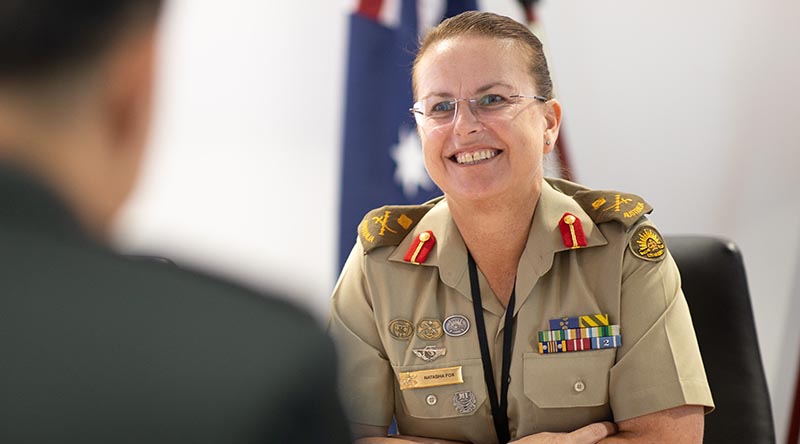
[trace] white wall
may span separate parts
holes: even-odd
[[[642,2],[638,0],[543,1],[540,12],[558,92],[566,111],[565,123],[578,180],[592,187],[621,189],[645,196],[656,209],[652,216],[664,233],[712,233],[737,241],[744,254],[764,362],[773,401],[779,443],[784,443],[800,342],[796,319],[800,318],[800,199],[796,194],[800,164],[800,89],[800,31],[794,26],[800,16],[800,3],[786,0],[759,0]],[[242,0],[224,5],[208,0],[173,0],[165,17],[158,106],[151,149],[141,187],[119,223],[119,242],[127,250],[162,253],[180,262],[200,265],[260,287],[277,286],[305,295],[301,300],[322,318],[335,277],[339,155],[348,3],[343,1],[289,2]],[[513,0],[485,0],[483,7],[518,15]]]
[[[255,284],[287,287],[307,296],[302,300],[323,317],[336,270],[334,240],[337,234],[339,148],[346,25],[343,5],[319,0],[313,7],[304,2],[265,2],[261,0],[239,0],[228,4],[206,0],[179,0],[170,2],[163,25],[162,66],[152,146],[141,186],[120,222],[120,243],[135,251],[160,252],[180,262],[198,264]]]
[[[634,1],[616,2],[611,12],[607,2],[585,2],[557,7],[552,1],[542,15],[548,31],[553,62],[567,113],[567,126],[573,147],[577,177],[587,185],[632,190],[646,197],[655,208],[652,216],[663,232],[716,234],[735,240],[744,253],[763,359],[773,401],[779,443],[784,443],[799,350],[797,270],[800,265],[800,199],[795,194],[800,184],[800,127],[795,123],[800,115],[800,93],[797,81],[800,76],[800,33],[795,25],[800,11],[798,2],[753,2],[736,0],[723,3],[682,1],[657,4]]]

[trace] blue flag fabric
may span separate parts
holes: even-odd
[[[412,106],[411,69],[419,38],[417,0],[400,0],[399,10],[394,18],[386,19],[387,14],[381,9],[393,3],[376,0],[360,0],[357,12],[351,13],[348,55],[340,211],[339,266],[343,265],[356,239],[357,225],[368,210],[387,204],[399,205],[420,203],[441,194],[425,172],[422,160],[422,152],[413,117],[408,110]],[[477,9],[476,0],[447,0],[441,20],[464,11]]]

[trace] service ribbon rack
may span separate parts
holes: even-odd
[[[580,316],[555,319],[548,321],[551,329],[538,332],[538,350],[540,354],[571,352],[622,347],[620,325],[609,325],[608,314],[593,314]]]

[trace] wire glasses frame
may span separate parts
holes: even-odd
[[[532,99],[544,103],[548,101],[546,97],[535,95],[523,95],[519,94],[507,96],[496,94],[487,94],[479,97],[443,100],[437,98],[425,99],[415,102],[409,110],[415,117],[420,126],[437,127],[452,124],[458,112],[459,102],[468,102],[470,111],[479,121],[484,118],[507,117],[506,112],[513,108],[521,99]]]

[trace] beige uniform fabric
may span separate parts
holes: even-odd
[[[553,187],[574,188],[574,184],[545,180],[518,270],[514,316],[514,336],[508,397],[509,426],[512,439],[544,431],[555,432],[570,431],[597,420],[619,421],[687,404],[714,407],[676,265],[670,255],[658,262],[636,258],[627,245],[638,225],[651,223],[644,217],[629,229],[616,221],[595,224],[575,200]],[[328,329],[339,347],[341,371],[340,390],[351,422],[387,427],[395,415],[400,433],[478,443],[497,442],[483,372],[471,297],[466,247],[450,214],[446,200],[441,200],[417,223],[399,245],[374,248],[366,254],[360,242],[355,245],[334,291]],[[538,354],[538,331],[549,329],[549,319],[607,312],[611,324],[620,324],[622,348],[551,354]],[[391,336],[388,325],[395,319],[409,320],[415,327],[425,319],[442,320],[458,313],[471,321],[468,333],[456,337],[445,334],[435,340],[425,340],[416,335],[404,340]],[[479,273],[483,310],[496,382],[499,388],[505,310],[496,299],[483,275]],[[403,372],[461,366],[464,383],[435,387],[400,390],[398,375]],[[584,248],[572,249],[565,247],[557,224],[566,211],[580,218],[588,245]],[[417,235],[427,230],[432,231],[437,241],[426,261],[418,266],[402,260]],[[454,404],[456,392],[472,391],[478,406],[471,412],[461,414]],[[445,347],[446,354],[427,363],[412,352],[430,345]]]

